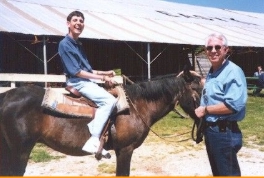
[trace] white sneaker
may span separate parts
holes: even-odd
[[[108,159],[112,158],[111,157],[111,155],[107,150],[103,149],[102,152],[102,157]]]
[[[100,144],[99,138],[97,137],[93,137],[93,136],[89,138],[82,148],[82,150],[92,154],[96,154],[99,148]],[[104,158],[108,158],[108,160],[111,156],[109,152],[104,149],[102,151],[102,155]]]
[[[83,150],[89,153],[94,154],[97,152],[100,145],[100,143],[99,138],[95,137],[93,137],[93,136],[89,138],[82,148],[82,150]]]

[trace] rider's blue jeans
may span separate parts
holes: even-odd
[[[242,134],[239,128],[238,128],[234,131],[233,131],[228,128],[226,128],[226,132],[220,132],[218,126],[210,126],[205,129],[205,134],[204,132],[205,139],[205,143],[208,156],[212,171],[213,175],[216,176],[241,176],[241,174],[239,164],[237,158],[237,154],[240,149],[241,149],[242,145]]]
[[[71,82],[67,82],[67,85],[73,86],[75,88],[84,96],[90,99],[95,102],[98,107],[95,114],[94,118],[88,125],[91,135],[96,137],[100,137],[100,135],[106,122],[108,119],[116,104],[117,100],[113,95],[108,92],[102,87],[95,83],[91,81],[83,80],[71,80]]]

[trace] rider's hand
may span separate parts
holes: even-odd
[[[117,84],[117,83],[114,79],[113,77],[105,76],[104,75],[104,80],[107,84],[108,85],[111,87],[115,84]]]
[[[108,76],[111,77],[115,76],[116,74],[114,70],[110,70],[109,72],[108,70]]]

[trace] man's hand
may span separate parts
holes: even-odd
[[[104,80],[106,84],[107,85],[111,88],[112,86],[113,88],[116,83],[117,85],[117,83],[114,79],[113,77],[110,77],[106,75],[105,77],[104,75]]]
[[[205,107],[203,106],[199,106],[199,107],[195,109],[195,113],[198,118],[201,118],[205,116],[206,114]]]
[[[110,77],[114,77],[116,74],[114,70],[110,70],[106,72],[108,73],[106,75]]]

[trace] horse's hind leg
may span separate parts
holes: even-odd
[[[20,146],[22,145],[17,145],[11,149],[10,148],[3,136],[1,134],[0,150],[0,176],[23,176],[26,168],[30,153],[33,147],[33,145],[26,145]]]
[[[0,129],[0,176],[6,176],[10,175],[10,169],[9,171],[10,165],[10,158],[11,156],[10,149],[9,149],[5,139],[4,138],[2,133],[1,132],[1,127]]]
[[[5,168],[2,168],[2,164],[0,170],[3,171],[3,174],[7,174],[11,176],[23,176],[26,168],[30,153],[33,148],[35,144],[35,141],[27,139],[25,135],[21,136],[23,135],[18,136],[14,133],[12,131],[13,128],[8,129],[8,133],[2,126],[1,138],[3,145],[1,145],[1,149],[3,146],[3,150],[1,150],[1,156],[3,152],[7,154],[2,156],[4,157],[2,158],[1,159],[1,165],[3,161],[3,163]],[[1,169],[6,169],[7,170],[3,170]]]
[[[11,152],[10,161],[9,166],[10,164],[10,175],[15,176],[23,176],[26,170],[26,168],[31,151],[35,145],[30,143],[31,144],[22,144],[17,145],[10,150]]]
[[[120,150],[115,150],[117,162],[116,163],[116,176],[129,176],[130,174],[130,165],[133,152],[133,149],[123,148]]]
[[[19,143],[12,147],[11,152],[10,166],[11,166],[10,170],[11,174],[16,176],[20,176],[24,175],[29,158],[31,152],[35,144],[35,142],[28,141],[28,142]]]
[[[32,150],[33,146],[24,145],[25,149],[24,148],[20,150],[21,149],[18,149],[12,150],[12,153],[10,165],[13,167],[10,169],[11,174],[16,176],[20,176],[24,175],[30,154],[31,150]]]

